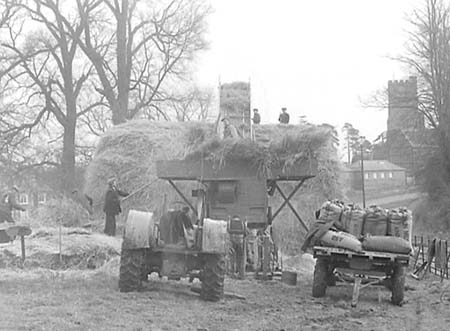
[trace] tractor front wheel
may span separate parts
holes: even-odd
[[[143,272],[144,253],[142,249],[125,249],[122,247],[121,257],[120,261],[119,284],[119,290],[122,292],[126,292],[137,291],[142,288]]]
[[[204,269],[201,278],[202,285],[201,286],[201,298],[207,301],[218,301],[223,298],[224,292],[224,285],[225,271],[226,265],[224,256],[219,254],[209,254],[205,256],[205,260]]]
[[[312,296],[315,297],[322,297],[325,295],[326,291],[328,276],[328,263],[326,259],[319,257],[316,262],[314,271],[312,291]]]

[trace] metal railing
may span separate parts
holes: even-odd
[[[449,271],[450,249],[448,240],[446,240],[421,236],[414,236],[412,244],[414,248],[413,267],[413,275],[420,277],[420,274],[424,275],[427,272],[433,273],[443,279],[449,279]]]

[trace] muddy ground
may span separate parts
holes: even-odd
[[[358,306],[354,309],[350,305],[352,286],[342,284],[328,289],[326,297],[317,299],[311,297],[312,274],[301,273],[296,286],[291,286],[276,280],[262,282],[252,279],[240,280],[226,279],[226,291],[242,295],[245,299],[229,298],[217,303],[202,302],[189,288],[190,284],[186,280],[179,282],[151,278],[141,293],[121,293],[117,290],[119,257],[116,257],[103,267],[94,271],[80,270],[53,271],[46,269],[36,269],[26,270],[6,268],[0,269],[0,330],[337,330],[342,331],[349,330],[450,330],[450,302],[448,298],[440,299],[442,283],[432,276],[420,282],[411,278],[407,280],[406,300],[402,307],[394,306],[390,303],[390,293],[384,289],[379,292],[379,287],[362,289]]]

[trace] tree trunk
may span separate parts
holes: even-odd
[[[117,84],[118,88],[117,103],[117,110],[116,122],[113,124],[119,124],[125,122],[127,118],[129,91],[129,75],[127,74],[128,58],[127,46],[128,42],[127,30],[128,8],[128,0],[122,0],[122,8],[117,8],[117,10],[121,12],[117,14],[117,67],[118,79]]]
[[[75,187],[75,148],[76,126],[77,117],[76,108],[76,100],[72,93],[66,93],[66,104],[67,108],[66,121],[63,126],[64,126],[63,144],[63,149],[61,161],[61,189],[64,193],[69,194],[72,192]]]
[[[73,190],[75,181],[75,125],[71,125],[70,129],[68,125],[64,131],[63,144],[63,150],[61,162],[61,175],[62,175],[61,186],[62,192],[69,193]]]

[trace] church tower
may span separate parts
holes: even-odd
[[[389,133],[395,130],[410,131],[420,130],[424,129],[424,116],[418,110],[417,82],[417,78],[413,76],[406,80],[396,80],[388,82],[388,112],[387,131],[389,137]]]

